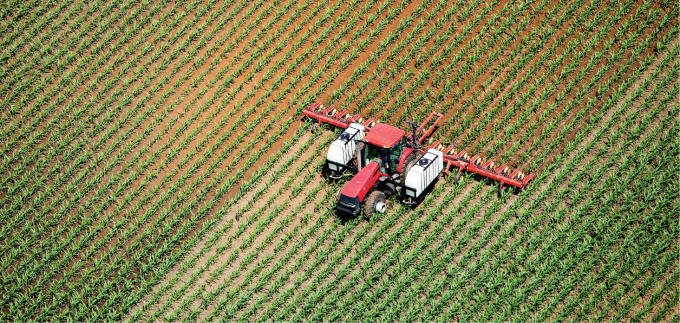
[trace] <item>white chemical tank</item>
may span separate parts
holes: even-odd
[[[336,164],[348,165],[352,159],[356,150],[356,144],[355,140],[363,140],[365,136],[365,128],[362,124],[356,123],[352,123],[332,144],[327,155],[328,168],[333,171],[340,171],[342,167]]]
[[[429,185],[437,179],[444,167],[442,152],[434,149],[429,149],[411,168],[408,172],[404,183],[407,187],[406,191],[406,195],[417,199]]]

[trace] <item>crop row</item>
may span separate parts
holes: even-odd
[[[436,1],[419,2],[409,17],[393,25],[411,1],[357,1],[345,5],[284,0],[274,2],[190,4],[189,9],[148,1],[100,6],[106,24],[133,24],[135,29],[107,32],[81,19],[67,27],[67,19],[85,8],[83,3],[68,4],[69,13],[50,4],[38,11],[81,37],[65,48],[55,39],[27,49],[55,62],[57,72],[43,79],[21,77],[40,64],[24,58],[6,63],[14,69],[1,71],[11,82],[4,91],[15,101],[35,105],[25,110],[5,101],[10,110],[2,116],[4,147],[1,211],[3,288],[1,317],[38,320],[120,320],[130,314],[132,320],[256,319],[263,316],[284,320],[377,319],[516,320],[597,316],[603,319],[646,318],[656,305],[664,319],[672,301],[660,304],[667,287],[656,282],[676,270],[671,239],[663,235],[667,211],[678,208],[665,192],[674,184],[677,125],[677,85],[671,85],[679,67],[672,59],[680,49],[671,44],[678,30],[671,26],[678,8],[631,1],[603,8],[600,2],[528,1],[509,5]],[[433,109],[455,116],[439,128],[440,137],[448,137],[477,151],[491,145],[487,156],[530,163],[529,169],[543,168],[535,184],[518,196],[506,194],[495,199],[496,186],[485,180],[474,183],[442,181],[415,212],[392,199],[393,210],[366,223],[333,221],[333,192],[324,181],[311,185],[323,165],[320,160],[332,136],[309,136],[270,178],[269,171],[303,136],[304,126],[275,151],[305,107],[330,88],[336,77],[366,54],[370,54],[332,94],[330,102],[344,97],[373,114],[400,123],[410,117],[420,121]],[[655,53],[671,47],[660,65],[626,101],[623,97],[654,60],[654,55],[641,56],[655,44]],[[478,93],[455,106],[488,73],[495,75],[480,86],[496,85],[475,105]],[[103,48],[115,48],[93,64],[80,56],[92,46]],[[16,34],[1,41],[19,48],[29,45]],[[624,299],[620,305],[608,303],[596,314],[604,296]],[[293,170],[302,152],[317,144],[312,154]],[[637,300],[648,295],[655,301],[637,310]],[[244,207],[236,208],[239,197],[252,196]],[[148,46],[169,36],[174,40],[162,46]],[[621,264],[606,275],[594,270]],[[626,216],[607,217],[614,206]],[[174,22],[168,29],[160,25],[166,19]],[[265,206],[252,209],[258,199]]]
[[[327,80],[325,84],[324,82],[324,86],[327,86],[328,85],[328,81]],[[312,79],[310,83],[316,81],[315,79]],[[326,67],[326,68],[329,67],[328,63]],[[320,53],[320,55],[322,55],[325,53]],[[296,112],[299,113],[300,113],[300,111]],[[317,75],[319,74],[314,74]]]
[[[510,226],[511,231],[510,232],[516,231],[518,225],[522,222],[515,222],[511,228]],[[556,180],[551,183],[551,186],[556,187],[559,182],[560,184],[559,177],[557,177]],[[568,163],[567,167],[574,167],[571,165],[573,165],[580,160],[579,158],[575,158],[571,164],[570,166]],[[542,195],[538,195],[536,201],[539,201],[547,195],[540,196]],[[534,229],[527,228],[524,232],[534,232]],[[506,222],[505,217],[498,220],[496,220],[502,224],[505,220]],[[519,219],[525,219],[529,216],[528,215],[524,215]],[[539,204],[532,203],[532,205],[538,206]],[[502,246],[497,243],[496,246]],[[540,223],[540,221],[536,221],[538,222],[533,222],[536,223]],[[534,250],[532,249],[526,249],[529,250]],[[527,196],[523,194],[522,196]],[[541,240],[536,240],[537,242]],[[566,174],[564,173],[559,173],[562,174]],[[509,254],[513,254],[511,253],[506,253]],[[502,263],[504,262],[499,262]]]
[[[107,155],[111,153],[115,147],[119,145],[132,134],[133,127],[126,132],[125,136],[120,138],[117,144],[110,146],[107,152],[108,154],[100,154],[96,163],[92,163],[88,169],[91,170],[95,167],[99,165],[108,157]],[[151,109],[146,109],[146,114],[134,121],[137,126],[138,126],[146,119],[153,110]],[[119,159],[116,159],[112,162],[108,163],[106,170],[111,170],[118,162],[119,164]],[[146,127],[144,134],[150,133],[152,128]],[[137,140],[135,142],[139,143],[142,137],[137,137]],[[156,119],[158,120],[151,125],[156,125],[160,119]],[[127,151],[130,151],[132,147],[129,145]],[[120,127],[125,123],[119,122]],[[98,144],[103,145],[102,140]],[[86,192],[86,190],[82,190],[79,192]],[[80,174],[83,175],[88,173],[86,172]],[[99,176],[103,176],[101,172]],[[155,105],[156,108],[158,105]],[[50,210],[48,209],[43,211]],[[24,212],[25,215],[27,212]],[[37,203],[33,205],[37,205]],[[9,227],[11,228],[11,224]],[[167,116],[167,109],[166,114]]]

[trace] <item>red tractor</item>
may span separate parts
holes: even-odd
[[[408,204],[418,204],[434,186],[442,172],[448,175],[451,169],[459,168],[454,180],[459,180],[465,170],[500,181],[499,194],[506,190],[508,185],[523,188],[534,178],[534,174],[525,175],[518,170],[512,171],[505,164],[498,167],[491,161],[484,162],[479,155],[471,157],[463,150],[456,152],[453,145],[446,147],[437,140],[424,147],[423,143],[433,132],[444,115],[432,112],[421,125],[408,121],[413,130],[408,133],[401,129],[392,126],[350,115],[347,111],[337,111],[333,106],[324,107],[319,101],[303,111],[305,116],[317,120],[312,126],[312,131],[316,131],[322,122],[346,129],[332,144],[329,149],[326,162],[331,178],[338,178],[348,172],[357,173],[339,193],[337,209],[340,216],[355,217],[361,213],[363,204],[363,215],[368,219],[376,212],[384,212],[386,207],[385,202],[388,196],[401,192],[401,199]]]

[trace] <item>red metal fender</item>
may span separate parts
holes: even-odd
[[[419,142],[421,143],[427,138],[431,135],[435,128],[443,118],[443,115],[435,112],[433,112],[421,123],[420,127],[423,131],[423,135],[420,137]],[[425,127],[430,123],[430,127],[426,130],[425,131]],[[434,121],[433,118],[437,118]]]
[[[346,110],[336,114],[332,116],[327,115],[335,108],[331,106],[326,109],[322,111],[314,111],[319,107],[320,103],[318,102],[306,109],[302,111],[304,115],[313,119],[318,119],[319,123],[323,122],[328,123],[341,128],[346,129],[352,122],[341,118],[346,114]]]
[[[397,172],[401,172],[403,165],[406,159],[414,150],[413,148],[408,148],[406,149],[405,149],[400,158],[400,161],[397,170]]]

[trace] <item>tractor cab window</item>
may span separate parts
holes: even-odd
[[[392,167],[392,171],[395,172],[398,167],[400,161],[401,155],[406,148],[406,143],[404,138],[403,138],[396,143],[391,149],[390,147],[390,156],[389,156]]]
[[[405,141],[403,138],[391,148],[384,148],[370,144],[366,145],[366,149],[363,162],[365,166],[373,160],[379,164],[380,171],[387,174],[391,174],[395,173],[398,167],[401,155],[406,147]]]
[[[364,165],[368,165],[368,163],[376,161],[379,165],[380,172],[386,173],[391,170],[389,163],[388,154],[389,156],[389,149],[377,146],[370,144],[366,144],[366,151],[364,155]]]

